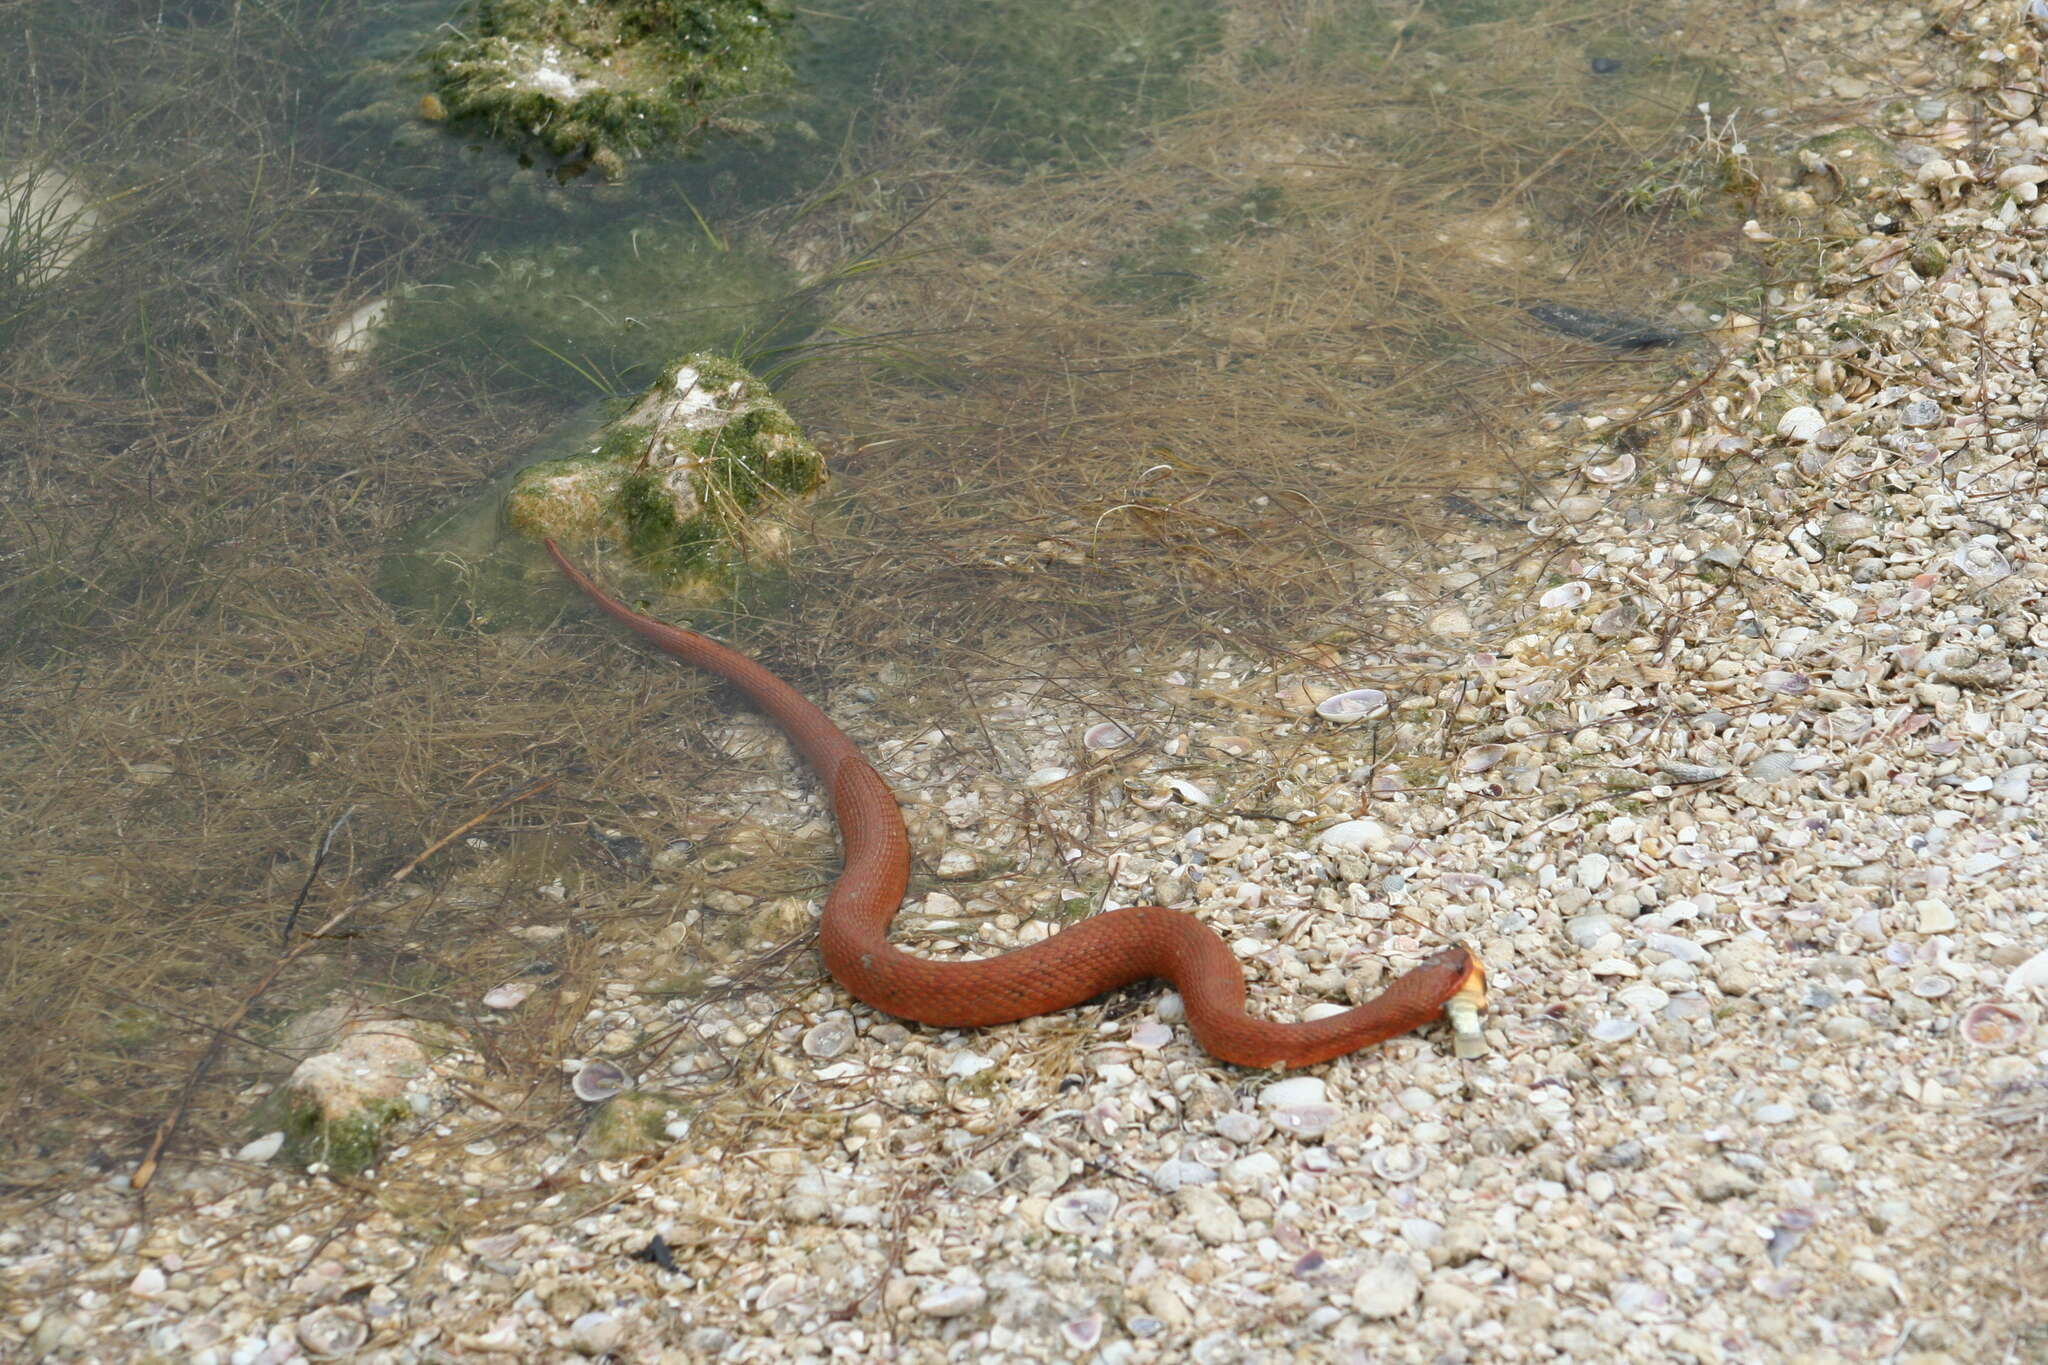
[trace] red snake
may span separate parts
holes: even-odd
[[[1180,991],[1195,1039],[1223,1061],[1251,1067],[1302,1066],[1341,1056],[1419,1027],[1435,1018],[1454,995],[1473,991],[1484,979],[1477,959],[1460,946],[1439,951],[1364,1005],[1310,1022],[1283,1024],[1254,1019],[1245,1012],[1246,984],[1238,961],[1220,936],[1192,915],[1160,906],[1127,907],[1090,917],[1043,941],[980,961],[936,962],[913,957],[887,942],[887,931],[909,886],[910,846],[894,793],[848,738],[820,709],[758,663],[713,640],[635,612],[602,590],[548,539],[545,547],[566,576],[604,612],[659,649],[733,683],[790,738],[829,791],[844,847],[842,873],[826,899],[820,926],[821,955],[830,974],[854,997],[885,1013],[935,1027],[982,1027],[1064,1010],[1134,981],[1164,977]]]

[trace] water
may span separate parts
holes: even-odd
[[[468,1030],[491,986],[537,980],[542,1000],[483,1030],[509,1075],[541,1078],[583,1046],[573,1006],[620,966],[659,958],[680,1003],[744,965],[761,990],[801,990],[816,969],[752,914],[713,911],[653,949],[656,932],[713,890],[801,904],[829,876],[828,850],[767,839],[743,812],[786,775],[730,740],[707,686],[552,619],[563,598],[516,622],[393,607],[378,574],[406,528],[447,512],[589,406],[629,396],[682,347],[738,350],[829,449],[834,490],[787,580],[725,627],[820,695],[866,688],[879,724],[975,723],[973,678],[1029,677],[1142,707],[1145,675],[1198,646],[1256,652],[1387,629],[1375,595],[1429,571],[1520,485],[1519,438],[1546,410],[1607,402],[1683,370],[1684,346],[1629,353],[1544,328],[1528,304],[1600,309],[1686,330],[1757,287],[1738,227],[1744,158],[1719,116],[1738,99],[1733,78],[1658,46],[1676,12],[1653,5],[881,3],[804,16],[794,99],[709,140],[696,160],[631,164],[617,186],[576,155],[510,154],[431,117],[414,57],[447,5],[26,5],[0,47],[0,106],[12,184],[33,173],[51,191],[0,224],[0,385],[7,394],[0,497],[0,887],[0,1035],[15,1060],[0,1088],[8,1156],[131,1155],[178,1102],[208,1035],[256,991],[284,936],[349,913],[276,979],[194,1093],[188,1143],[224,1135],[284,1063],[260,1044],[314,1004],[367,997]],[[378,299],[401,299],[386,348],[345,374],[323,346],[343,319]],[[435,849],[401,887],[390,874]]]

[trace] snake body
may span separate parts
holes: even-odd
[[[790,738],[829,793],[843,843],[843,870],[825,901],[820,927],[820,950],[829,973],[853,996],[884,1013],[934,1027],[983,1027],[1063,1010],[1135,981],[1163,977],[1179,989],[1193,1036],[1208,1052],[1227,1062],[1253,1067],[1308,1065],[1352,1052],[1427,1024],[1481,969],[1464,948],[1445,948],[1399,978],[1367,1004],[1314,1021],[1286,1024],[1252,1018],[1245,1011],[1246,985],[1239,963],[1222,937],[1192,915],[1157,905],[1123,908],[1091,917],[1039,942],[984,960],[941,962],[918,958],[890,944],[886,933],[908,889],[910,845],[899,807],[890,787],[824,712],[760,664],[704,635],[681,629],[634,611],[601,589],[550,540],[545,546],[567,578],[603,612],[654,646],[735,685]]]

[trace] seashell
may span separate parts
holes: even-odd
[[[1165,780],[1165,787],[1190,805],[1207,806],[1212,804],[1212,798],[1201,788],[1183,779],[1172,777]]]
[[[1071,775],[1068,769],[1056,766],[1037,768],[1024,779],[1024,785],[1029,788],[1044,788],[1063,781]]]
[[[2038,952],[2011,972],[2004,983],[2004,991],[2010,995],[2017,995],[2038,987],[2048,986],[2048,949]]]
[[[1373,1153],[1370,1164],[1377,1175],[1392,1183],[1403,1183],[1418,1178],[1428,1166],[1428,1156],[1426,1150],[1405,1143],[1381,1149]]]
[[[1786,411],[1776,425],[1776,434],[1787,441],[1804,444],[1812,441],[1826,427],[1826,420],[1819,410],[1811,406],[1799,405]]]
[[[1473,746],[1465,751],[1460,760],[1461,771],[1468,773],[1481,773],[1497,765],[1507,753],[1506,746],[1496,743],[1488,743]]]
[[[1323,700],[1315,708],[1317,715],[1325,719],[1345,723],[1384,714],[1388,707],[1389,697],[1385,691],[1372,688],[1362,688],[1339,693]]]
[[[1971,1006],[1962,1014],[1958,1028],[1965,1041],[1973,1046],[1988,1049],[2001,1049],[2016,1046],[2025,1036],[2030,1025],[2024,1015],[2012,1007],[1986,1001]]]
[[[1627,1040],[1641,1030],[1640,1022],[1630,1018],[1603,1018],[1592,1025],[1588,1030],[1588,1035],[1597,1041],[1611,1043]]]
[[[1173,1030],[1164,1024],[1154,1021],[1146,1021],[1135,1027],[1130,1034],[1130,1042],[1132,1046],[1144,1051],[1154,1051],[1167,1045],[1173,1038]]]
[[[1092,1353],[1101,1340],[1105,1321],[1100,1313],[1091,1313],[1085,1316],[1065,1321],[1061,1326],[1061,1335],[1074,1352],[1084,1355]]]
[[[987,1292],[980,1284],[945,1284],[934,1288],[916,1301],[916,1310],[924,1316],[942,1318],[957,1317],[980,1309],[987,1301]]]
[[[1080,1235],[1093,1235],[1107,1229],[1119,1206],[1119,1196],[1108,1190],[1097,1188],[1085,1188],[1068,1192],[1053,1199],[1046,1207],[1043,1217],[1047,1226],[1058,1232]]]
[[[1600,484],[1613,485],[1625,483],[1634,477],[1638,468],[1636,457],[1631,453],[1625,451],[1619,453],[1613,461],[1603,465],[1587,465],[1584,471],[1589,479]]]
[[[515,981],[502,984],[486,992],[481,998],[481,1003],[488,1009],[500,1011],[513,1009],[525,1001],[535,990],[536,983],[529,981]]]
[[[281,1130],[276,1130],[250,1141],[237,1150],[234,1155],[235,1160],[261,1164],[270,1161],[281,1150],[286,1134]]]
[[[1693,456],[1676,462],[1672,469],[1674,478],[1682,484],[1693,487],[1702,487],[1713,482],[1717,474],[1716,466],[1709,462]]]
[[[1083,734],[1083,747],[1092,751],[1106,751],[1122,747],[1132,742],[1135,738],[1131,731],[1115,721],[1104,721],[1088,728]]]
[[[1811,691],[1812,683],[1808,675],[1770,668],[1759,675],[1759,685],[1768,691],[1789,696],[1802,696]]]
[[[317,1359],[333,1359],[355,1354],[368,1341],[368,1324],[356,1309],[330,1305],[315,1310],[300,1318],[296,1326],[296,1335],[310,1357]]]
[[[1276,1128],[1291,1137],[1307,1140],[1322,1136],[1342,1115],[1342,1111],[1332,1104],[1300,1104],[1274,1110],[1270,1116]]]
[[[1539,597],[1539,605],[1545,609],[1575,609],[1588,601],[1593,592],[1586,582],[1574,580],[1548,589]]]
[[[1206,737],[1202,742],[1212,748],[1231,757],[1243,757],[1253,752],[1257,746],[1253,741],[1243,736],[1226,734]]]
[[[1955,987],[1955,981],[1944,975],[1932,973],[1918,977],[1913,981],[1911,989],[1915,995],[1925,999],[1938,999],[1951,993]]]
[[[1956,567],[1972,578],[1982,580],[1999,580],[2010,576],[2013,571],[2011,563],[1998,546],[1993,536],[1977,536],[1972,542],[1956,551],[1951,560]]]
[[[838,1057],[848,1051],[855,1043],[855,1029],[851,1019],[844,1015],[834,1015],[821,1020],[803,1034],[800,1045],[806,1055],[822,1060]]]
[[[600,1060],[584,1061],[572,1079],[571,1090],[578,1099],[587,1103],[598,1103],[622,1093],[627,1087],[628,1079],[624,1072],[614,1064]]]

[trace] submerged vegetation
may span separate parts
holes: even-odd
[[[737,906],[809,896],[828,856],[711,813],[760,774],[725,758],[706,684],[553,624],[568,599],[539,579],[519,621],[398,611],[374,590],[399,531],[457,504],[596,394],[628,395],[689,349],[735,349],[833,455],[833,533],[789,567],[786,605],[732,614],[735,641],[806,684],[860,683],[875,727],[961,721],[989,677],[1081,691],[1120,716],[1158,708],[1159,659],[1283,654],[1328,629],[1378,639],[1416,629],[1373,601],[1465,532],[1444,497],[1513,490],[1517,431],[1548,402],[1596,402],[1644,375],[1535,328],[1516,303],[1541,298],[1659,318],[1673,276],[1732,269],[1738,224],[1706,212],[1673,237],[1652,218],[1594,214],[1585,186],[1657,152],[1691,113],[1685,73],[1626,72],[1592,116],[1585,34],[1635,23],[1626,9],[1529,24],[1537,5],[1499,5],[1490,35],[1433,8],[1175,3],[1009,6],[923,0],[807,15],[803,70],[845,64],[794,97],[825,137],[755,161],[743,147],[616,185],[555,179],[415,113],[424,86],[382,82],[398,121],[375,121],[334,54],[413,2],[301,6],[14,6],[29,37],[0,46],[0,123],[8,145],[75,172],[103,221],[66,271],[42,270],[49,239],[12,229],[0,377],[0,769],[25,776],[0,794],[0,1039],[15,1060],[0,1083],[0,1157],[131,1156],[184,1096],[213,1025],[250,1000],[289,936],[309,947],[250,1008],[250,1038],[336,993],[444,1022],[489,1057],[510,1140],[534,1141],[565,1113],[558,1062],[587,1043],[582,1011],[602,954],[700,958],[739,989],[806,989],[808,957],[747,958],[679,910],[711,880]],[[289,1062],[241,1041],[194,1090],[182,1151],[228,1135]],[[404,290],[381,360],[339,377],[320,344],[341,317]],[[480,1014],[484,991],[512,978],[546,983],[522,1010]],[[677,833],[745,856],[656,864]],[[1347,47],[1316,40],[1369,8],[1380,26]],[[303,936],[340,906],[359,907],[346,936]],[[1485,79],[1460,82],[1456,53],[1486,43]],[[451,1195],[447,1227],[481,1215]]]

